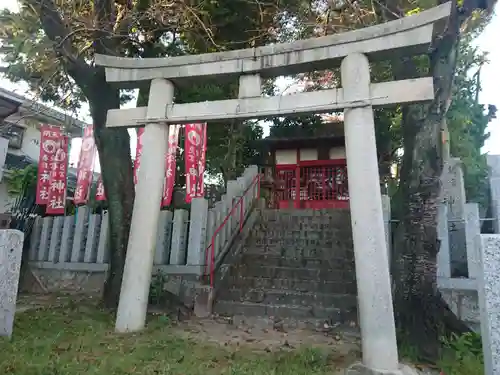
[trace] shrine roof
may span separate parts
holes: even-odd
[[[274,149],[292,148],[308,146],[315,146],[326,144],[340,145],[344,143],[344,130],[343,115],[335,114],[326,116],[322,116],[324,121],[321,125],[313,130],[307,127],[301,127],[276,129],[274,134],[258,141],[269,148]],[[280,130],[286,134],[279,135]]]
[[[270,136],[265,138],[258,141],[263,144],[270,149],[285,149],[306,147],[329,146],[339,146],[344,145],[344,134],[340,135],[325,135],[309,136],[287,137],[276,137]]]

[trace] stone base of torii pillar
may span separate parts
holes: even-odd
[[[347,369],[343,371],[343,374],[348,375],[420,375],[420,372],[406,365],[400,365],[399,370],[383,371],[378,371],[367,367],[360,363],[356,363]],[[340,373],[337,375],[341,375]]]

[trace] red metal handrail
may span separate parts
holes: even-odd
[[[243,228],[244,220],[244,211],[243,202],[246,195],[250,191],[257,185],[257,199],[260,195],[260,184],[261,176],[259,172],[253,179],[251,183],[248,187],[239,198],[237,202],[233,205],[230,211],[226,216],[222,223],[216,229],[211,239],[211,243],[206,249],[205,260],[207,265],[208,263],[209,248],[211,249],[210,270],[210,285],[213,289],[214,284],[215,262],[215,243],[216,237],[226,224],[233,215],[235,210],[239,207],[240,209],[239,232],[241,232]]]

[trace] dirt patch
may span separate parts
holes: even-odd
[[[232,350],[242,350],[261,351],[269,353],[273,352],[292,351],[309,348],[314,348],[323,352],[327,355],[329,364],[338,369],[346,368],[353,363],[360,360],[361,356],[359,336],[354,332],[343,332],[339,329],[325,328],[321,330],[315,330],[304,327],[284,328],[271,319],[261,318],[244,318],[238,317],[228,318],[214,317],[210,319],[194,319],[178,322],[174,330],[179,336],[189,340],[199,341],[226,347]]]
[[[360,349],[360,338],[356,328],[344,327],[331,327],[326,325],[318,329],[314,329],[298,322],[291,323],[282,321],[277,321],[271,318],[248,318],[237,316],[231,318],[214,316],[208,319],[198,319],[193,317],[176,322],[174,331],[182,337],[199,340],[224,346],[245,346],[253,349],[269,351],[279,349],[286,349],[293,350],[305,346],[309,347],[324,348],[344,354],[355,353],[359,357]],[[16,312],[22,312],[34,309],[55,308],[71,304],[97,304],[99,300],[85,295],[44,294],[23,294],[18,297]],[[169,315],[174,322],[177,318],[176,314],[155,311],[153,315]]]
[[[195,338],[208,342],[226,346],[230,345],[243,346],[248,346],[254,349],[259,349],[268,351],[278,349],[295,349],[305,346],[309,347],[326,348],[346,355],[350,353],[360,353],[360,340],[356,332],[343,331],[332,327],[326,327],[321,330],[314,330],[298,326],[294,328],[285,328],[271,319],[263,318],[243,318],[239,317],[227,318],[215,317],[211,319],[192,319],[177,323],[176,331],[182,336],[189,338]]]

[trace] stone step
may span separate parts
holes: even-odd
[[[265,253],[259,252],[259,249],[250,248],[246,248],[241,261],[242,264],[251,264],[269,267],[290,267],[316,269],[344,269],[347,267],[354,270],[354,260],[350,257],[340,257],[336,255],[334,251],[330,249],[331,255],[325,258],[315,257],[309,257],[301,255],[293,256],[284,256],[280,254]]]
[[[288,235],[297,237],[298,236],[307,236],[323,238],[330,238],[340,234],[351,232],[351,226],[324,225],[305,227],[301,225],[288,226],[284,226],[278,223],[268,223],[264,224],[262,223],[254,226],[250,233],[253,235],[258,235],[264,233],[271,234],[275,236],[281,236]]]
[[[254,229],[261,230],[288,230],[293,229],[301,231],[310,231],[319,232],[324,231],[330,228],[335,229],[339,229],[350,228],[350,222],[347,218],[345,222],[331,221],[323,221],[305,222],[300,220],[294,221],[288,221],[284,220],[276,221],[267,221],[267,222],[260,220],[254,227]]]
[[[310,234],[312,233],[298,235],[292,232],[282,233],[284,234],[278,234],[266,232],[259,232],[257,233],[252,233],[248,238],[247,243],[259,246],[270,246],[283,245],[290,246],[291,243],[298,247],[317,246],[327,248],[331,248],[338,245],[345,246],[345,244],[350,244],[352,248],[352,240],[350,236],[344,234],[340,235],[322,235]]]
[[[233,288],[245,290],[256,289],[276,289],[282,291],[284,290],[292,292],[309,292],[313,291],[318,293],[337,294],[344,294],[357,295],[356,282],[349,280],[338,282],[328,282],[316,280],[302,280],[290,279],[268,278],[263,278],[243,276],[230,276],[227,280],[227,285]]]
[[[281,266],[286,267],[290,267],[321,268],[325,263],[324,259],[317,257],[305,257],[301,256],[295,257],[284,257],[280,255],[268,254],[263,253],[250,248],[246,248],[242,258],[242,263],[247,264],[257,264],[272,267],[277,267]]]
[[[215,302],[214,309],[215,314],[231,316],[236,315],[242,315],[248,317],[269,317],[307,319],[323,319],[326,321],[341,322],[345,320],[344,314],[337,308],[308,307],[300,306],[278,305],[257,303],[228,301],[221,300]]]
[[[355,281],[355,273],[354,268],[342,263],[337,264],[335,268],[331,265],[325,264],[325,267],[321,268],[271,267],[258,264],[246,263],[241,263],[230,268],[230,276],[247,277],[252,277],[276,279],[286,279],[318,281],[333,282],[342,282],[348,280]]]
[[[300,243],[296,243],[292,242],[288,243],[277,243],[273,245],[259,245],[248,242],[245,247],[244,252],[249,254],[275,256],[294,259],[309,258],[313,258],[325,260],[336,260],[345,259],[350,261],[354,261],[354,254],[352,248],[349,244],[345,245],[333,245],[329,246],[314,244],[304,245]]]
[[[254,227],[254,229],[267,231],[272,230],[280,231],[287,230],[296,230],[304,232],[323,232],[329,229],[338,231],[351,230],[351,223],[349,218],[346,217],[339,220],[328,220],[327,218],[323,220],[316,218],[306,221],[299,218],[298,220],[278,220],[268,221],[260,220]]]
[[[240,302],[247,302],[277,305],[306,306],[304,307],[316,306],[330,308],[338,308],[344,311],[356,310],[357,305],[357,300],[356,296],[352,295],[330,294],[309,292],[309,293],[292,292],[288,291],[272,289],[271,290],[257,289],[244,290],[231,288],[222,291],[217,295],[217,300],[222,300]]]
[[[350,214],[349,210],[333,209],[329,210],[285,209],[280,209],[278,210],[269,210],[261,211],[259,216],[263,222],[275,222],[290,223],[301,222],[324,223],[341,222],[345,221],[350,222]]]
[[[268,233],[262,233],[260,236],[252,235],[248,238],[247,243],[248,244],[256,246],[279,246],[279,245],[287,247],[293,246],[301,248],[310,247],[319,247],[327,249],[330,249],[334,247],[344,247],[349,244],[352,249],[352,242],[350,238],[335,236],[319,238],[320,237],[313,237],[285,235],[276,236]]]

